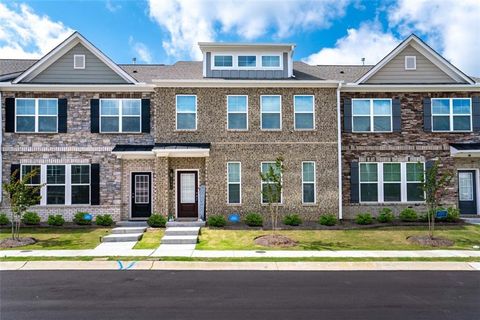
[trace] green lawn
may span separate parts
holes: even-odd
[[[407,250],[432,249],[432,247],[424,247],[411,244],[406,240],[407,236],[428,234],[425,227],[385,227],[376,229],[338,230],[290,230],[276,231],[298,242],[297,246],[286,248],[274,248],[255,245],[254,238],[258,236],[268,234],[273,231],[251,230],[227,230],[203,228],[197,249],[210,250],[277,250],[281,249],[290,250]],[[475,245],[480,245],[480,226],[466,225],[464,226],[438,227],[435,236],[444,237],[455,241],[454,246],[438,249],[471,249]]]
[[[161,238],[163,237],[165,230],[166,229],[159,228],[155,229],[153,228],[149,228],[143,235],[142,239],[134,246],[134,249],[155,249],[159,247]]]
[[[46,249],[50,250],[87,249],[92,249],[100,244],[100,237],[110,233],[110,228],[77,228],[73,229],[63,228],[22,228],[20,232],[20,237],[32,237],[38,240],[38,242],[32,245],[25,246],[4,250],[37,250]],[[11,237],[11,233],[10,229],[0,229],[0,239]]]

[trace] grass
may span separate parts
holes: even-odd
[[[435,248],[410,244],[406,238],[413,235],[426,235],[428,230],[424,227],[383,227],[375,229],[337,230],[287,230],[277,231],[278,234],[282,234],[298,242],[297,246],[286,248],[275,248],[258,246],[254,242],[255,237],[272,233],[272,231],[254,230],[227,230],[203,228],[199,243],[196,248],[202,250],[277,250],[281,249],[290,250],[412,250],[431,249]],[[437,249],[456,249],[471,250],[473,245],[480,245],[480,226],[474,225],[464,225],[460,226],[446,226],[438,227],[435,233],[435,237],[442,237],[455,241],[454,245],[450,247]]]
[[[161,238],[163,237],[165,230],[166,229],[160,228],[149,228],[143,235],[142,239],[135,245],[133,249],[155,249],[159,247]]]
[[[38,242],[31,245],[8,249],[0,249],[3,250],[58,250],[81,249],[92,249],[100,244],[100,237],[109,234],[111,228],[77,228],[73,229],[65,228],[43,228],[22,228],[20,232],[20,237],[34,237]],[[10,229],[0,229],[0,240],[11,237],[11,233]]]

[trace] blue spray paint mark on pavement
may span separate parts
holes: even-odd
[[[124,267],[123,263],[119,260],[117,260],[117,261],[119,268],[118,270],[128,270],[132,268],[136,263],[136,261],[131,262],[128,266]]]

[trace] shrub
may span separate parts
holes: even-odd
[[[413,222],[418,220],[418,216],[415,210],[411,208],[407,208],[402,211],[401,212],[399,216],[400,220],[404,222]]]
[[[148,218],[147,223],[150,227],[156,228],[165,227],[167,222],[167,218],[164,216],[160,214],[153,214]]]
[[[65,221],[62,215],[49,215],[48,218],[48,225],[53,226],[62,226],[65,222]]]
[[[447,216],[445,219],[445,221],[450,222],[458,222],[460,219],[460,210],[457,208],[449,207],[447,210]]]
[[[263,218],[259,213],[251,212],[245,216],[245,222],[248,226],[255,227],[261,227],[263,224]]]
[[[377,218],[378,221],[382,223],[388,223],[393,221],[394,220],[394,216],[391,209],[389,208],[383,208]]]
[[[371,224],[373,223],[373,219],[371,214],[369,213],[361,213],[357,215],[355,219],[355,222],[360,225],[366,225]]]
[[[213,216],[209,216],[207,221],[209,226],[214,227],[224,227],[226,224],[226,220],[224,216],[220,215],[211,215]]]
[[[333,214],[324,214],[322,215],[321,215],[318,222],[319,222],[319,224],[327,226],[333,226],[337,223],[337,219],[335,215]]]
[[[35,212],[25,212],[22,218],[22,222],[26,225],[39,225],[40,223],[40,219],[39,215]]]
[[[96,217],[96,221],[95,221],[97,225],[104,226],[112,226],[114,222],[111,216],[112,215],[106,214],[104,215],[99,215]]]
[[[10,222],[10,221],[5,213],[0,213],[0,226],[8,225]]]
[[[76,224],[81,225],[91,225],[92,221],[90,220],[85,219],[85,215],[89,213],[85,212],[77,212],[75,215],[73,220]]]
[[[302,222],[302,220],[298,214],[289,214],[284,217],[283,222],[286,225],[295,226],[299,226]]]

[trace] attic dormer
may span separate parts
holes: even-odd
[[[294,44],[253,44],[231,43],[212,43],[200,42],[199,46],[203,54],[203,77],[208,78],[252,79],[283,79],[293,77],[293,62]]]

